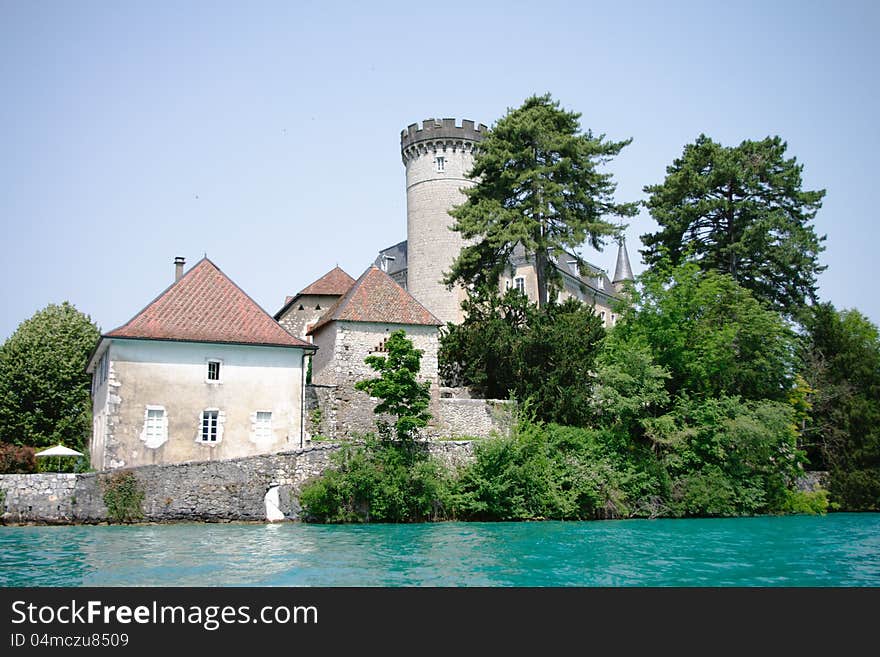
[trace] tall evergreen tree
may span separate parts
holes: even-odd
[[[645,205],[660,226],[659,232],[642,235],[644,260],[650,267],[665,262],[675,266],[687,262],[695,262],[705,271],[713,270],[728,274],[738,283],[774,308],[790,316],[795,316],[805,303],[816,299],[816,276],[826,268],[817,262],[825,236],[818,237],[811,223],[821,205],[825,190],[807,191],[802,189],[802,166],[793,158],[785,159],[787,145],[777,136],[759,141],[744,141],[737,147],[725,147],[701,134],[668,169],[663,184],[645,186],[644,191],[650,195]]]
[[[454,230],[473,243],[463,249],[446,278],[447,283],[459,282],[483,290],[495,289],[516,244],[520,242],[534,260],[537,274],[539,307],[547,305],[550,287],[558,281],[559,275],[551,263],[550,256],[573,250],[587,242],[595,248],[602,248],[606,237],[617,234],[622,227],[611,222],[608,218],[633,216],[637,210],[636,203],[616,203],[613,198],[616,186],[610,173],[599,173],[598,166],[606,163],[632,141],[609,142],[589,131],[580,135],[579,114],[564,110],[548,95],[529,97],[520,108],[511,110],[499,120],[479,146],[470,177],[478,182],[464,192],[468,199],[449,213],[455,218]],[[586,263],[580,261],[578,266],[586,273]]]

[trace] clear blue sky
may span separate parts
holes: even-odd
[[[727,145],[779,134],[804,167],[805,188],[828,190],[815,227],[827,237],[820,294],[840,307],[856,307],[880,324],[880,299],[874,283],[880,232],[872,199],[877,186],[880,9],[873,2],[512,2],[139,2],[0,1],[0,214],[3,230],[0,341],[46,304],[69,300],[107,331],[126,321],[172,281],[174,256],[185,256],[189,267],[205,253],[269,312],[337,263],[357,277],[382,248],[405,238],[405,190],[398,135],[406,125],[432,116],[466,118],[490,124],[534,93],[550,92],[566,109],[582,112],[582,126],[611,139],[635,139],[610,165],[621,201],[643,199],[642,186],[662,181],[667,165],[702,132]],[[641,272],[639,235],[656,228],[644,211],[626,233],[635,271]],[[612,270],[615,253],[584,252],[593,263]]]

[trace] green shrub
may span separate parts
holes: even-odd
[[[830,473],[829,482],[829,491],[832,499],[842,509],[853,511],[880,511],[880,467],[849,470],[841,468],[833,468]]]
[[[371,438],[363,445],[344,445],[332,458],[335,468],[305,485],[299,498],[306,521],[330,523],[363,522],[409,522],[445,519],[445,499],[447,495],[446,475],[441,465],[426,453],[422,445],[410,441],[400,442],[385,440],[379,441]]]
[[[818,489],[813,491],[790,491],[783,511],[794,514],[825,515],[829,507],[828,495],[826,490],[822,489]]]
[[[133,472],[129,471],[120,471],[114,473],[108,478],[103,481],[103,500],[107,508],[109,518],[116,522],[130,522],[143,518],[142,504],[144,497],[144,492]]]
[[[451,498],[451,511],[455,517],[470,520],[588,519],[662,514],[662,481],[657,468],[651,465],[650,455],[626,442],[611,432],[549,424],[521,422],[510,437],[485,441],[476,448],[476,462],[464,468],[454,486]]]

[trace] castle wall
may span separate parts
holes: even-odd
[[[465,175],[473,168],[473,148],[485,132],[485,125],[475,129],[473,122],[465,121],[457,128],[454,119],[432,120],[424,121],[421,129],[416,123],[403,132],[401,140],[402,154],[406,169],[408,270],[407,275],[407,290],[424,306],[443,322],[460,323],[463,318],[460,307],[465,292],[457,287],[449,291],[441,281],[465,244],[459,234],[450,230],[453,220],[448,211],[466,200],[460,189],[474,185]],[[442,165],[438,164],[438,158],[442,158]]]
[[[607,295],[590,288],[580,285],[568,277],[563,277],[563,287],[557,295],[557,301],[561,302],[571,298],[577,299],[593,307],[595,313],[602,318],[603,324],[607,329],[613,326],[616,320],[616,314],[612,307],[612,299]],[[530,262],[524,262],[516,265],[512,273],[508,271],[499,278],[499,290],[502,294],[508,289],[516,287],[516,279],[520,277],[523,281],[523,290],[530,300],[535,301],[538,297],[538,289],[537,276],[534,265]]]
[[[294,336],[309,342],[311,337],[305,335],[310,327],[318,323],[319,319],[340,299],[338,295],[303,295],[293,303],[290,307],[278,320],[282,327]]]
[[[303,484],[332,467],[331,455],[339,449],[339,445],[323,444],[277,454],[254,456],[232,460],[144,466],[130,469],[145,496],[141,506],[144,522],[193,521],[248,521],[265,522],[270,516],[266,498],[273,488],[278,510],[271,514],[274,519],[299,520],[301,510],[298,499]],[[103,498],[106,485],[113,472],[60,474],[0,475],[0,524],[42,523],[47,524],[101,523],[110,520]],[[468,442],[447,441],[429,445],[429,450],[448,467],[461,466],[473,459],[473,446]]]
[[[333,386],[332,398],[328,400],[328,411],[333,417],[330,428],[333,436],[344,437],[375,431],[376,417],[372,410],[378,402],[366,393],[356,390],[353,386],[360,380],[377,377],[377,373],[363,361],[370,355],[384,355],[378,349],[393,331],[403,329],[416,348],[422,351],[420,378],[431,383],[431,403],[429,410],[434,418],[439,418],[439,384],[437,356],[439,345],[439,332],[437,327],[360,322],[333,321],[321,328],[314,336],[314,342],[319,348],[313,362],[312,382],[321,386]]]

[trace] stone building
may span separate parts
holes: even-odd
[[[458,127],[454,118],[432,119],[408,126],[401,134],[401,155],[406,170],[407,240],[381,250],[374,263],[416,298],[419,302],[444,322],[460,323],[463,319],[460,305],[464,294],[461,288],[448,289],[441,280],[465,243],[451,228],[453,220],[448,211],[467,200],[461,190],[474,184],[466,175],[473,167],[474,155],[488,128],[465,119]],[[626,247],[622,241],[618,249],[617,267],[612,280],[599,266],[587,263],[583,274],[576,265],[578,258],[570,253],[554,259],[553,264],[561,275],[563,285],[558,294],[559,300],[575,297],[593,306],[608,327],[616,320],[613,308],[624,283],[633,279]],[[510,260],[507,272],[500,281],[501,290],[512,287],[520,289],[533,301],[537,299],[537,280],[534,263],[521,247],[517,247]]]
[[[302,446],[304,439],[304,358],[316,348],[286,331],[206,257],[184,274],[182,257],[176,260],[175,282],[126,324],[103,335],[86,368],[93,377],[93,435],[90,446],[91,462],[98,470],[153,464],[217,460],[271,453]]]
[[[325,312],[333,306],[350,288],[356,281],[342,269],[336,266],[331,271],[312,283],[295,295],[286,299],[283,307],[273,317],[290,333],[296,337],[306,340],[308,331],[315,326]]]
[[[403,329],[416,348],[422,351],[420,378],[431,383],[431,413],[438,418],[439,387],[437,359],[440,321],[377,267],[371,265],[309,332],[318,350],[312,362],[312,383],[329,389],[322,406],[322,415],[326,415],[325,430],[332,435],[345,435],[372,430],[375,420],[373,409],[378,401],[353,388],[356,382],[377,375],[364,361],[367,356],[384,353],[388,336],[395,330]]]

